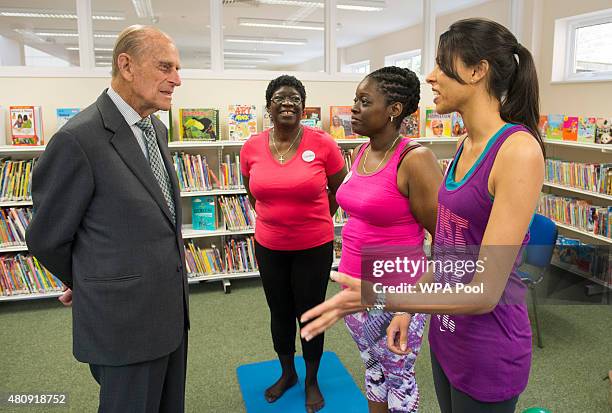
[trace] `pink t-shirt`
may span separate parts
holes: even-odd
[[[304,126],[303,136],[294,156],[282,165],[273,155],[269,146],[269,129],[250,138],[244,145],[240,153],[241,173],[249,179],[249,188],[256,201],[256,221],[255,238],[258,243],[267,248],[275,250],[301,250],[315,247],[333,240],[333,223],[329,211],[329,203],[327,195],[327,177],[338,173],[344,166],[344,159],[338,146],[325,131]]]

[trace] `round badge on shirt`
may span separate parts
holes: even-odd
[[[310,163],[311,162],[315,159],[315,154],[314,152],[310,150],[307,150],[302,153],[302,159],[306,162]]]

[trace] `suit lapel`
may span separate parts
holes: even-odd
[[[171,156],[168,147],[168,139],[167,130],[164,126],[163,123],[153,116],[152,121],[155,130],[156,136],[164,164],[168,172],[171,183],[171,187],[173,192],[173,198],[175,205],[175,212],[177,225],[181,225],[182,219],[180,189],[177,176]]]
[[[168,220],[172,225],[172,221],[169,209],[160,187],[130,127],[105,91],[98,99],[97,104],[103,119],[106,128],[114,132],[110,142],[124,162],[144,186],[162,210]],[[181,206],[175,202],[177,208]]]

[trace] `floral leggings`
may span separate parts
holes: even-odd
[[[427,316],[419,313],[413,315],[409,327],[408,346],[412,351],[407,355],[397,355],[388,349],[386,341],[386,330],[394,315],[393,313],[385,312],[379,315],[371,315],[367,312],[360,312],[344,317],[347,327],[357,345],[366,368],[365,378],[366,396],[368,400],[381,403],[387,403],[390,413],[408,412],[413,413],[418,412],[419,402],[419,394],[414,371],[414,364],[421,347],[422,338]]]

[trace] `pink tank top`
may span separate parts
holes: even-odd
[[[389,161],[381,170],[369,175],[363,175],[358,172],[357,167],[364,152],[369,144],[363,145],[358,154],[349,173],[336,193],[336,199],[341,208],[350,216],[342,232],[342,252],[339,271],[357,278],[361,278],[361,249],[366,246],[397,245],[422,245],[424,237],[424,231],[422,226],[411,213],[409,199],[400,192],[397,185],[397,177],[398,163],[404,149],[411,140],[402,138]]]

